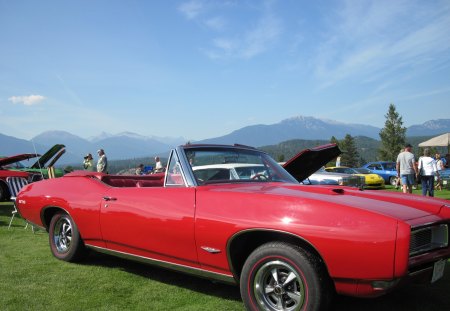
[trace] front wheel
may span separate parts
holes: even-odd
[[[57,258],[65,261],[74,262],[79,260],[83,257],[85,248],[77,227],[74,221],[67,213],[59,212],[54,215],[50,222],[49,235],[49,241],[52,254]]]
[[[328,307],[332,291],[329,279],[320,260],[315,256],[296,246],[280,242],[273,242],[262,245],[249,256],[244,265],[241,277],[240,287],[241,295],[247,310],[288,311],[300,310],[309,311],[324,310]]]

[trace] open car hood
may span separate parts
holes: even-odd
[[[336,144],[329,144],[303,150],[286,162],[283,166],[287,171],[299,181],[302,181],[308,177],[319,169],[327,163],[341,154],[340,150]]]
[[[52,166],[54,164],[65,151],[65,145],[61,144],[56,144],[51,148],[43,155],[39,158],[39,160],[34,163],[30,168],[35,169],[46,167],[46,163],[55,156],[55,158],[52,162]]]
[[[20,161],[27,160],[33,158],[41,156],[38,154],[26,153],[28,154],[22,154],[16,155],[9,157],[1,158],[0,161],[0,167],[12,164]]]

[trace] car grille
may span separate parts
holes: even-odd
[[[448,245],[448,224],[440,224],[442,225],[437,225],[423,228],[413,229],[411,233],[410,250],[410,256],[416,255],[432,250],[447,247]]]

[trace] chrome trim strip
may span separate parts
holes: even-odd
[[[429,267],[428,267],[412,272],[408,273],[408,276],[413,277],[417,275],[419,275],[423,273],[431,272],[433,271],[433,267],[431,266]]]
[[[206,246],[201,246],[201,250],[202,249],[207,252],[210,253],[214,254],[221,253],[221,250]]]
[[[176,148],[176,150],[182,171],[183,175],[183,177],[188,187],[191,187],[198,186],[197,182],[195,178],[192,170],[189,161],[186,156],[185,149],[181,146],[180,146]]]
[[[164,261],[141,256],[119,251],[104,248],[97,246],[86,244],[86,247],[90,248],[99,252],[119,257],[157,266],[201,277],[210,279],[210,278],[226,283],[235,285],[236,283],[232,275],[220,274],[222,273],[208,271],[202,269]]]

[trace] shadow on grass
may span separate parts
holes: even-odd
[[[381,311],[396,311],[400,310],[417,311],[439,311],[450,310],[450,297],[447,293],[450,286],[450,267],[447,263],[446,272],[443,278],[434,284],[411,284],[398,289],[393,292],[381,297],[365,299],[342,296],[336,296],[330,309],[336,311]],[[81,264],[93,265],[118,269],[159,282],[184,288],[204,294],[228,300],[241,301],[239,287],[215,282],[181,273],[176,272],[153,266],[91,251],[87,257]]]
[[[239,290],[239,287],[209,280],[170,270],[149,265],[104,254],[93,251],[90,251],[88,255],[80,264],[83,264],[107,267],[118,269],[156,281],[166,284],[185,288],[194,291],[208,295],[218,297],[229,300],[241,301]]]

